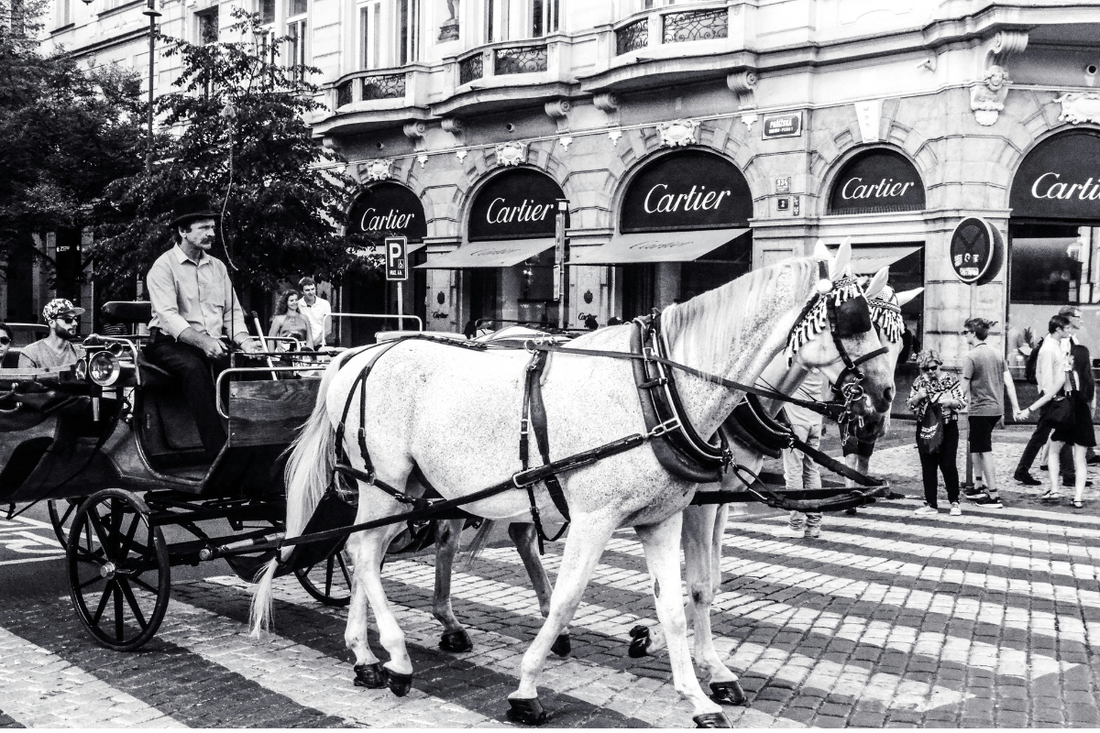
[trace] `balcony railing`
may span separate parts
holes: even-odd
[[[544,72],[548,69],[547,45],[543,44],[536,46],[525,46],[496,49],[494,55],[494,75],[501,75]]]
[[[353,84],[350,80],[339,84],[336,88],[336,108],[347,106],[353,102]]]
[[[362,78],[362,100],[366,101],[373,100],[405,98],[406,90],[406,74],[401,72],[396,74],[386,74]]]
[[[728,8],[723,8],[668,13],[663,18],[663,43],[672,43],[723,38],[728,37]]]
[[[649,39],[649,18],[642,18],[616,30],[616,55],[620,55],[646,47]]]
[[[484,60],[483,52],[479,52],[458,61],[459,80],[459,84],[465,84],[484,77]]]

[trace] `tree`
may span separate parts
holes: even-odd
[[[277,50],[285,39],[266,39],[258,16],[236,9],[233,30],[242,40],[199,45],[160,35],[166,56],[179,56],[183,69],[173,85],[180,90],[157,99],[161,124],[173,133],[159,138],[153,170],[115,181],[108,194],[114,217],[99,229],[103,239],[97,242],[98,267],[124,279],[143,275],[171,241],[168,224],[172,203],[180,195],[200,191],[211,194],[221,212],[221,244],[237,285],[273,289],[279,281],[317,273],[336,277],[347,265],[346,243],[339,232],[345,218],[342,202],[351,181],[343,173],[344,160],[312,138],[304,117],[322,106],[314,98],[319,89],[305,80],[312,69],[280,65]]]
[[[36,21],[44,6],[42,0],[0,0],[0,254],[27,246],[30,234],[81,228],[94,222],[92,211],[110,182],[142,169],[142,151],[140,85],[136,77],[113,67],[85,71],[63,50],[43,57],[35,40],[40,27]]]

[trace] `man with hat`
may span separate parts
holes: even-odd
[[[225,264],[208,254],[214,243],[217,214],[212,209],[208,196],[199,193],[180,197],[174,204],[171,226],[175,245],[156,260],[148,273],[146,285],[153,312],[146,355],[149,361],[180,377],[208,458],[215,459],[226,440],[226,433],[215,405],[215,374],[228,367],[228,348],[222,340],[224,334],[245,351],[259,351],[259,345],[249,334]]]
[[[23,348],[19,358],[18,367],[23,368],[52,369],[68,367],[76,363],[85,353],[82,346],[73,344],[79,322],[79,316],[85,312],[82,308],[75,307],[71,301],[63,298],[57,298],[47,302],[42,311],[43,318],[50,331],[46,337]]]

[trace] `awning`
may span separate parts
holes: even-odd
[[[883,267],[888,266],[921,250],[921,246],[866,246],[852,245],[852,271],[858,275],[873,275]]]
[[[693,261],[745,234],[749,229],[723,229],[715,230],[663,232],[653,232],[615,235],[608,244],[597,247],[572,249],[569,265],[580,266],[667,262],[684,262]]]
[[[489,241],[473,242],[462,245],[458,249],[438,257],[430,257],[424,265],[417,265],[415,269],[451,269],[512,267],[555,246],[555,240],[550,238],[535,239]]]

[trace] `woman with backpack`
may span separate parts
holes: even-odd
[[[937,469],[942,473],[952,516],[962,515],[959,499],[959,478],[957,464],[957,454],[959,438],[958,421],[959,411],[965,408],[966,401],[957,378],[953,375],[940,372],[942,361],[934,350],[927,350],[918,355],[918,362],[921,372],[914,382],[908,400],[909,407],[917,414],[917,444],[921,465],[925,499],[924,505],[916,510],[916,515],[938,514],[938,490]]]

